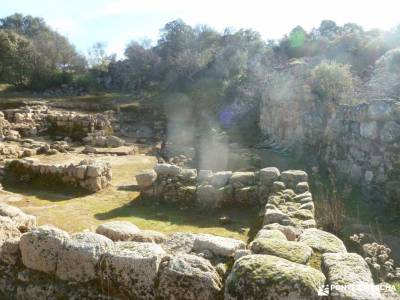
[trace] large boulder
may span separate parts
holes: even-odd
[[[254,254],[242,257],[234,263],[233,267],[226,281],[225,290],[225,299],[231,300],[236,299],[256,300],[261,299],[289,299],[304,300],[317,299],[318,291],[325,282],[325,276],[317,270],[308,266],[291,262],[285,259],[274,256]]]
[[[280,176],[281,181],[284,182],[287,187],[290,188],[294,189],[299,182],[304,182],[308,181],[308,176],[306,172],[301,170],[289,170],[282,172]]]
[[[127,241],[129,240],[137,234],[140,233],[140,229],[135,225],[129,222],[125,221],[112,221],[99,225],[96,230],[96,233],[103,235],[114,241]]]
[[[209,234],[200,234],[196,235],[193,246],[193,251],[197,252],[201,252],[206,250],[211,252],[215,255],[225,257],[233,257],[236,250],[241,249],[245,249],[246,246],[244,242],[242,241],[230,238],[222,237]]]
[[[168,257],[161,263],[158,288],[157,289],[157,296],[161,299],[197,300],[209,300],[218,299],[222,288],[222,280],[214,267],[205,259],[194,255],[186,254],[179,254],[179,255]]]
[[[0,203],[0,216],[9,217],[16,225],[18,227],[20,231],[24,232],[33,228],[36,226],[36,217],[25,213],[20,209],[16,207],[2,203]]]
[[[71,280],[81,282],[86,282],[97,278],[96,268],[100,258],[106,251],[112,249],[113,245],[113,241],[102,235],[90,232],[83,232],[72,235],[71,239],[66,240],[65,245],[60,250],[58,256],[58,260],[56,274],[61,280]]]
[[[264,168],[259,171],[260,183],[263,186],[272,186],[273,182],[278,180],[280,176],[280,172],[278,168],[272,167],[266,167],[268,168]]]
[[[347,299],[362,300],[378,300],[382,298],[378,287],[374,285],[374,284],[370,270],[364,259],[359,255],[355,253],[325,253],[322,257],[322,267],[329,283],[331,287],[331,293],[332,299],[343,300]]]
[[[155,299],[155,285],[161,260],[166,254],[160,245],[152,243],[122,242],[116,242],[113,250],[106,252],[103,256],[101,262],[101,267],[103,280],[107,281],[114,287],[121,291],[131,299]]]
[[[258,238],[253,241],[250,245],[252,252],[256,254],[267,254],[277,256],[297,263],[306,264],[310,258],[313,253],[312,249],[304,243],[280,239],[262,238]]]
[[[234,172],[230,178],[229,181],[231,185],[235,188],[240,188],[242,187],[255,185],[255,173],[253,172]]]
[[[232,175],[232,171],[221,171],[213,174],[211,178],[211,185],[215,187],[216,188],[220,188],[228,184],[230,179]]]
[[[160,163],[155,165],[154,170],[157,174],[157,175],[168,176],[176,176],[180,174],[182,170],[182,168],[178,166],[170,164],[164,163]]]
[[[156,180],[157,178],[157,173],[152,169],[148,170],[146,170],[136,175],[136,180],[138,185],[140,189],[143,189],[151,187]]]
[[[43,225],[32,230],[26,233],[21,236],[20,245],[19,243],[23,264],[29,268],[51,274],[55,274],[57,266],[57,262],[60,251],[64,246],[69,237],[69,236],[65,231],[49,225]]]
[[[332,252],[332,253],[339,252],[347,252],[346,248],[343,242],[339,238],[332,234],[315,228],[310,228],[303,231],[298,240],[306,244],[315,250],[321,253]]]

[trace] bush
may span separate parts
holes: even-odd
[[[333,62],[328,62],[324,61],[315,67],[311,72],[310,86],[313,93],[317,95],[319,100],[328,103],[336,104],[349,102],[353,91],[353,78],[348,65],[345,65]]]
[[[53,73],[45,72],[37,72],[32,78],[28,86],[29,89],[36,91],[43,91],[47,89],[58,88],[65,84],[71,84],[73,80],[73,76],[71,73],[67,72],[51,72]]]
[[[102,85],[101,85],[95,77],[90,73],[85,73],[87,74],[76,76],[74,79],[73,83],[76,87],[84,90],[85,91],[99,91],[103,89]]]

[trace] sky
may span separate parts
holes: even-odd
[[[81,53],[86,54],[90,46],[97,42],[104,42],[108,53],[117,53],[120,58],[128,41],[149,38],[155,43],[158,38],[160,29],[168,22],[179,18],[191,25],[206,24],[219,31],[229,27],[234,29],[245,28],[250,28],[260,32],[265,39],[275,39],[279,38],[296,26],[300,25],[307,30],[318,26],[323,19],[332,19],[339,25],[349,22],[355,22],[367,29],[375,28],[388,29],[400,24],[400,0],[271,0],[174,0],[21,0],[0,0],[0,18],[17,12],[36,16],[43,17],[50,26],[69,38]]]

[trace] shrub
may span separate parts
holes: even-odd
[[[353,89],[353,78],[348,65],[339,64],[339,63],[323,61],[312,70],[311,73],[310,86],[313,93],[317,95],[319,100],[324,102],[334,104],[349,102]]]
[[[73,80],[73,76],[71,73],[67,72],[37,72],[32,78],[28,87],[30,89],[36,91],[43,91],[47,89],[56,88],[58,88],[65,84],[71,84]]]

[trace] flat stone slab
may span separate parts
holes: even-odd
[[[135,225],[129,222],[125,221],[114,221],[106,223],[105,223],[98,226],[96,230],[96,233],[103,235],[109,238],[114,241],[127,241],[129,240],[137,234],[140,233],[140,229]]]
[[[126,146],[122,146],[114,148],[103,148],[88,146],[90,147],[85,147],[82,151],[82,153],[89,154],[87,153],[99,154],[108,155],[106,154],[121,156],[135,154],[136,151],[135,147]]]
[[[236,250],[241,249],[245,249],[246,246],[244,242],[239,240],[207,234],[200,234],[195,237],[193,248],[193,251],[200,252],[205,250],[209,250],[214,254],[218,256],[229,257],[233,257]]]

